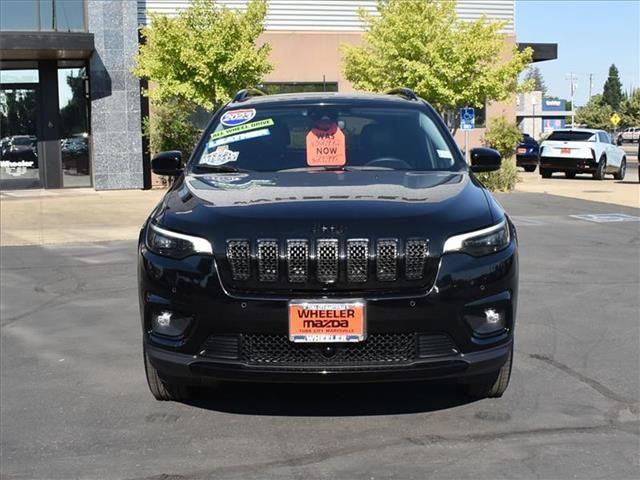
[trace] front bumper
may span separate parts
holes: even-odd
[[[268,297],[234,297],[222,288],[213,258],[193,257],[180,261],[155,255],[140,245],[139,283],[144,345],[150,360],[163,377],[181,382],[198,384],[213,380],[273,382],[363,382],[416,380],[469,377],[497,370],[506,362],[512,346],[517,304],[518,262],[516,240],[511,245],[501,252],[477,258],[462,254],[447,254],[441,258],[437,278],[429,291],[394,291],[369,297],[352,294],[349,298],[361,298],[366,302],[368,338],[400,335],[413,341],[402,357],[375,358],[359,353],[334,357],[348,360],[301,361],[287,352],[267,358],[264,348],[253,356],[243,348],[243,338],[288,338],[288,298]],[[171,340],[150,333],[150,312],[155,310],[168,309],[193,316],[193,323],[183,338]],[[466,319],[470,312],[482,311],[486,308],[501,308],[505,315],[505,328],[491,336],[476,335]],[[445,349],[440,344],[426,355],[421,354],[421,338],[447,338],[451,342]],[[228,346],[211,347],[211,338],[239,338],[239,348],[230,352]],[[300,347],[319,349],[325,344]],[[316,352],[308,358],[319,358]]]
[[[591,158],[586,159],[578,158],[541,157],[540,162],[540,168],[556,171],[569,172],[577,172],[592,173],[596,171],[598,163]]]

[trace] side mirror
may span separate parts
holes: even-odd
[[[471,172],[487,172],[499,170],[501,166],[501,155],[495,150],[488,148],[483,148],[479,147],[471,150],[470,154],[471,160]]]
[[[151,160],[151,167],[153,172],[158,175],[169,176],[178,176],[183,172],[182,155],[181,151],[168,151],[159,153]]]

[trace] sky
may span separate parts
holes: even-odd
[[[549,95],[570,99],[569,73],[573,72],[577,76],[576,105],[584,105],[588,100],[589,74],[593,74],[592,94],[601,93],[611,64],[615,64],[618,69],[624,92],[631,87],[640,89],[640,0],[516,0],[516,34],[518,42],[558,43],[558,59],[535,63],[542,73]]]

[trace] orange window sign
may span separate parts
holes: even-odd
[[[310,166],[343,166],[346,162],[346,142],[344,133],[334,123],[331,127],[325,130],[314,128],[306,135],[307,164]]]

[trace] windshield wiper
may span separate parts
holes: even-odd
[[[202,171],[220,173],[234,173],[247,172],[247,170],[240,169],[236,167],[225,165],[214,165],[202,164],[198,164],[193,167],[198,171]]]

